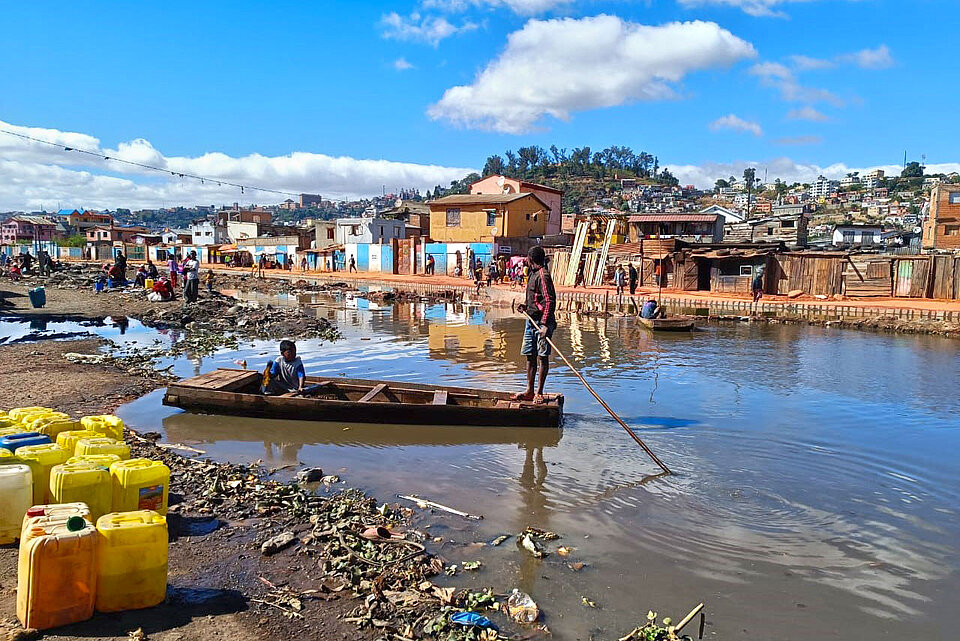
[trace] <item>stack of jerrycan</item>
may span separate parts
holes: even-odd
[[[14,542],[19,538],[22,515],[33,505],[33,475],[28,465],[16,464],[2,464],[0,468],[0,544],[9,544]]]
[[[111,612],[152,607],[164,601],[166,592],[168,555],[168,537],[166,519],[154,511],[146,510],[108,514],[98,519],[96,525],[99,537],[96,610],[100,612]]]
[[[98,537],[97,530],[82,516],[72,516],[65,520],[52,519],[33,525],[23,533],[19,550],[17,604],[17,616],[24,627],[43,630],[87,620],[92,616],[96,597],[97,559]]]

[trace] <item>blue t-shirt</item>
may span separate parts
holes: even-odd
[[[305,378],[305,371],[301,358],[297,357],[291,361],[286,361],[282,356],[273,361],[270,371],[272,380],[286,388],[287,390],[292,391],[299,388],[299,379]]]

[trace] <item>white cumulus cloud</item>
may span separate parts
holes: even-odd
[[[794,120],[804,120],[814,122],[827,122],[831,119],[826,115],[814,108],[809,106],[805,106],[797,109],[790,110],[787,114],[787,119]]]
[[[401,57],[394,61],[393,66],[398,71],[403,71],[408,70],[416,68],[412,63],[408,62],[405,58]]]
[[[428,189],[463,177],[473,169],[298,152],[272,157],[258,154],[236,157],[217,152],[194,156],[166,156],[142,138],[121,143],[114,149],[104,147],[96,137],[81,133],[14,125],[0,121],[0,129],[57,143],[56,147],[29,141],[0,132],[0,210],[36,210],[42,205],[50,211],[59,200],[64,206],[95,208],[153,208],[165,205],[221,204],[235,202],[268,204],[283,201],[288,196],[248,189],[242,194],[236,187],[218,186],[215,180],[197,181],[178,177],[178,173],[193,174],[248,185],[294,193],[319,193],[334,199],[380,194],[383,184],[389,189],[408,188]],[[157,172],[79,153],[75,149],[83,149],[107,156],[160,167],[165,172]]]
[[[792,55],[790,58],[794,68],[800,71],[809,70],[814,70],[831,68],[835,66],[834,61],[802,55]]]
[[[709,127],[712,131],[727,130],[727,129],[737,131],[751,133],[757,136],[762,136],[762,128],[758,123],[745,120],[733,114],[730,114],[719,118],[711,123]]]
[[[712,22],[695,21],[651,26],[625,21],[616,16],[601,15],[579,19],[529,20],[521,30],[510,33],[505,50],[478,74],[472,84],[452,87],[428,111],[429,117],[466,127],[518,134],[534,130],[545,115],[567,121],[573,112],[614,106],[637,101],[677,98],[675,84],[694,71],[728,66],[742,59],[756,57],[753,46]]]
[[[395,12],[391,12],[382,16],[380,24],[384,38],[406,41],[427,43],[435,47],[444,39],[459,33],[469,32],[478,28],[477,24],[467,21],[458,26],[441,16],[424,16],[415,11],[408,16],[403,16]]]
[[[874,49],[863,49],[853,53],[840,56],[839,60],[850,63],[865,69],[881,69],[890,67],[894,64],[894,60],[887,45],[881,45]]]

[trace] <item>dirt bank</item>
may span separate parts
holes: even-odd
[[[441,638],[453,641],[480,638],[448,622],[451,612],[481,610],[507,630],[513,625],[505,615],[491,608],[505,596],[450,585],[470,578],[448,579],[449,565],[430,548],[439,549],[439,542],[423,533],[438,521],[460,517],[428,513],[395,504],[382,504],[315,468],[311,473],[320,480],[296,479],[298,470],[213,462],[188,445],[158,442],[160,434],[127,433],[134,455],[164,460],[171,470],[169,527],[170,533],[168,591],[166,603],[147,610],[97,615],[89,621],[48,632],[44,639],[102,638],[123,640],[140,628],[149,640],[222,639],[242,641],[267,638],[336,639],[410,639]],[[109,364],[75,364],[64,358],[67,353],[96,354],[102,342],[90,339],[0,345],[0,367],[11,384],[0,387],[0,408],[42,404],[76,415],[110,412],[119,405],[163,384],[164,377],[146,373],[133,376]],[[0,641],[35,638],[37,633],[22,629],[16,621],[17,547],[0,545]],[[367,540],[359,535],[369,526],[383,526],[404,534],[404,540]],[[279,534],[288,538],[268,555],[262,547]],[[523,631],[529,639],[546,633],[530,626]]]
[[[93,285],[98,273],[96,269],[76,266],[68,270],[54,273],[51,277],[28,277],[16,282],[5,280],[0,284],[0,313],[31,318],[99,319],[125,317],[138,319],[147,326],[234,334],[246,338],[275,339],[322,338],[333,340],[339,336],[329,319],[317,317],[300,308],[280,307],[238,300],[215,291],[202,290],[196,303],[186,303],[180,298],[165,302],[151,302],[142,288],[127,288],[95,293]],[[28,290],[39,285],[45,286],[46,305],[40,309],[31,307]],[[266,280],[280,292],[291,283]],[[240,277],[233,277],[230,284],[238,289],[247,285]]]

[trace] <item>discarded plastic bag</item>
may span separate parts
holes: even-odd
[[[452,615],[450,618],[451,623],[472,627],[490,629],[496,631],[500,630],[494,623],[484,616],[475,612],[460,612]]]
[[[539,608],[532,598],[527,594],[516,589],[514,589],[507,602],[507,611],[510,617],[519,623],[534,623],[539,617]]]

